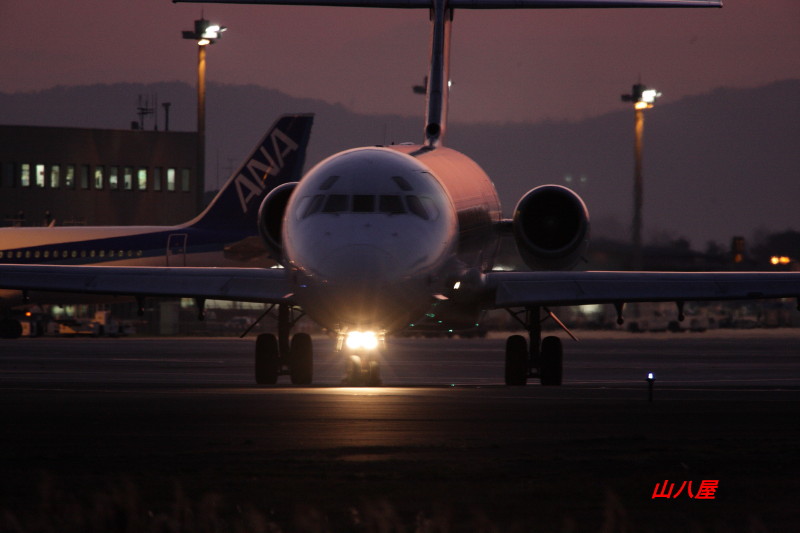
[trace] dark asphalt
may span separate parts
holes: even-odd
[[[671,335],[586,334],[582,343],[567,342],[564,387],[502,387],[502,339],[404,339],[393,342],[383,366],[384,388],[339,388],[343,364],[326,353],[332,343],[317,339],[316,385],[308,388],[252,386],[251,341],[226,339],[24,339],[0,343],[0,419],[4,431],[0,451],[0,531],[792,531],[799,517],[794,508],[800,489],[800,330]],[[676,498],[652,498],[654,488],[665,481],[697,491],[703,481],[719,482],[713,499],[689,498],[686,490]],[[648,371],[656,373],[654,402],[649,403],[645,378]]]

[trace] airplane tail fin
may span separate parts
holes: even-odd
[[[256,232],[257,224],[257,215],[261,202],[272,189],[284,183],[297,181],[301,178],[313,120],[313,114],[282,115],[268,130],[240,167],[227,181],[204,211],[187,225],[193,227],[232,231]]]

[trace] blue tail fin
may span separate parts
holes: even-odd
[[[277,186],[287,182],[298,181],[301,177],[313,120],[313,114],[298,114],[296,115],[283,115],[273,124],[242,165],[228,180],[205,210],[187,225],[194,227],[231,231],[241,231],[245,234],[256,233],[258,211],[261,203],[266,195]]]

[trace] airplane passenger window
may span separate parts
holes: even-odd
[[[381,213],[394,214],[401,214],[406,212],[401,197],[396,195],[381,195],[379,198],[379,210]]]
[[[393,176],[392,179],[400,188],[401,190],[406,191],[412,191],[413,189],[406,179],[400,176]]]
[[[429,216],[423,204],[417,196],[413,195],[406,196],[406,200],[410,212],[424,220],[428,220]]]
[[[329,196],[328,195],[323,211],[325,213],[337,213],[347,211],[349,207],[349,197],[346,195],[334,194]]]
[[[370,213],[375,211],[375,197],[372,195],[353,195],[353,212]]]
[[[335,175],[326,179],[320,187],[320,190],[329,190],[335,183],[339,178],[341,176]]]

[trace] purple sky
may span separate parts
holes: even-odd
[[[209,49],[208,81],[258,84],[298,96],[325,99],[364,113],[422,114],[423,98],[411,93],[411,85],[421,82],[427,68],[428,28],[427,13],[410,10],[175,4],[167,0],[83,0],[74,3],[55,0],[30,0],[0,4],[2,42],[0,49],[0,92],[14,92],[102,82],[196,81],[196,47],[180,37],[201,14],[230,28],[221,41]],[[453,33],[451,121],[575,119],[620,109],[619,95],[639,80],[664,92],[662,103],[722,86],[747,87],[762,85],[777,79],[800,78],[800,0],[728,0],[724,9],[694,10],[457,11]]]

